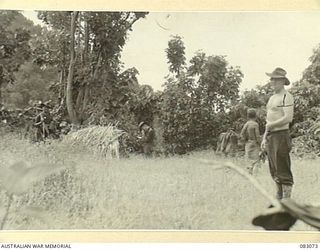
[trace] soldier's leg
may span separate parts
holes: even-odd
[[[275,179],[276,169],[276,148],[277,146],[275,142],[274,144],[274,139],[272,136],[268,136],[268,142],[266,146],[267,155],[269,168],[270,174],[272,178],[272,179],[276,181]]]
[[[266,148],[268,160],[270,174],[272,178],[275,182],[276,186],[276,198],[278,199],[282,199],[282,184],[277,175],[277,169],[278,155],[277,157],[279,146],[279,141],[276,134],[275,134],[268,135],[267,139],[267,141],[268,139]]]
[[[292,189],[292,185],[282,185],[283,194],[282,192],[283,197],[281,198],[289,198],[291,197]]]
[[[247,141],[245,144],[245,160],[249,162],[249,161],[253,160],[250,157],[251,146],[251,142]],[[250,174],[251,174],[252,176],[253,172],[256,162],[254,162],[248,166],[247,169],[249,173]]]
[[[291,139],[289,133],[284,133],[282,134],[281,135],[281,140],[279,150],[277,156],[277,175],[282,185],[283,195],[282,193],[282,198],[289,198],[291,197],[293,182],[294,184],[293,177],[291,170],[291,161],[289,153],[290,153],[291,147]]]
[[[283,185],[282,187],[281,183],[276,183],[277,188],[276,197],[279,201],[280,200],[283,198]]]
[[[145,144],[143,147],[143,151],[145,156],[149,158],[150,157],[152,156],[152,148],[150,144]]]

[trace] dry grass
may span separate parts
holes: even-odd
[[[63,170],[48,177],[44,180],[36,182],[23,195],[15,196],[5,229],[171,229],[214,230],[262,230],[251,225],[251,219],[269,205],[268,201],[248,182],[236,173],[226,169],[214,170],[210,165],[201,165],[192,158],[223,160],[210,151],[196,152],[187,156],[166,158],[146,159],[139,156],[133,156],[128,159],[114,160],[106,160],[87,152],[86,148],[80,147],[72,147],[64,142],[54,141],[50,144],[36,146],[17,138],[13,135],[8,134],[1,137],[0,146],[1,153],[0,168],[6,168],[16,161],[22,160],[31,164],[45,162],[64,166]],[[293,196],[296,201],[306,203],[320,200],[320,195],[318,191],[318,160],[312,160],[302,161],[293,159],[293,169],[296,183]],[[265,164],[256,174],[257,179],[270,193],[274,193],[274,186]],[[299,221],[295,226],[293,230],[315,230]],[[242,159],[234,159],[235,163],[244,168],[248,163]],[[7,203],[7,197],[2,190],[0,197],[2,205]],[[0,211],[0,219],[4,213]]]
[[[65,136],[64,141],[66,143],[73,146],[79,146],[79,144],[87,148],[92,153],[95,155],[98,155],[104,158],[113,158],[114,156],[119,159],[119,143],[118,139],[124,132],[111,125],[106,126],[91,126],[72,132]]]

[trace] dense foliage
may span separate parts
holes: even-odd
[[[239,86],[243,76],[239,68],[230,67],[225,57],[221,56],[206,56],[203,52],[198,52],[190,61],[190,65],[183,67],[185,63],[184,51],[185,47],[181,38],[175,35],[168,43],[167,57],[170,64],[169,68],[173,75],[167,77],[161,101],[161,117],[164,127],[163,136],[167,151],[175,153],[184,153],[198,148],[202,148],[215,145],[217,136],[221,132],[221,125],[227,125],[227,112],[239,97]]]
[[[17,11],[1,11],[0,18],[0,81],[0,104],[2,101],[2,88],[9,84],[13,84],[15,81],[14,73],[18,71],[20,66],[27,60],[30,58],[31,52],[29,41],[31,37],[30,30],[27,29],[28,22],[24,23],[25,24],[21,23],[22,14]]]
[[[246,120],[246,112],[249,107],[257,110],[260,133],[264,132],[266,110],[265,106],[273,91],[268,84],[240,93],[239,89],[243,76],[240,68],[229,65],[227,56],[207,55],[200,50],[189,59],[186,58],[186,48],[182,36],[172,36],[165,51],[168,64],[168,74],[164,83],[164,90],[155,92],[150,85],[141,85],[138,80],[139,69],[133,68],[125,69],[121,61],[121,53],[129,35],[134,29],[134,24],[147,16],[147,12],[70,12],[38,11],[38,18],[43,21],[44,26],[35,26],[18,11],[0,11],[0,30],[2,35],[0,39],[0,101],[8,109],[27,108],[34,103],[40,101],[45,102],[51,100],[52,110],[59,110],[58,118],[80,126],[113,124],[125,132],[127,137],[122,142],[135,150],[139,150],[136,140],[139,133],[138,124],[143,121],[154,127],[156,134],[157,151],[178,154],[202,148],[215,147],[218,135],[231,128],[239,133]],[[296,148],[305,148],[305,152],[318,152],[319,145],[320,79],[320,47],[317,47],[310,58],[310,65],[306,68],[300,81],[293,83],[289,91],[295,96],[295,113],[291,131],[296,143]]]

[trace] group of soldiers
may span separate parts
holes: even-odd
[[[59,113],[59,109],[55,109],[50,106],[48,102],[46,103],[39,102],[33,109],[36,110],[32,120],[33,134],[34,141],[43,141],[48,138],[54,139],[58,139],[62,135],[66,135],[70,130],[72,126],[62,119],[61,115]]]
[[[57,139],[73,130],[71,124],[64,120],[62,118],[60,110],[50,105],[50,101],[46,102],[39,101],[31,104],[28,108],[11,110],[7,109],[3,106],[0,107],[0,127],[8,129],[11,131],[19,132],[23,138],[30,139],[31,142],[36,143],[46,141],[46,139]],[[154,152],[153,151],[154,140],[155,136],[153,128],[145,122],[139,122],[139,137],[134,139],[130,137],[129,140],[134,140],[134,143],[138,145],[142,152],[147,158],[152,156]],[[98,122],[102,126],[107,125],[107,123],[102,115]],[[90,121],[88,125],[92,125]]]
[[[228,157],[244,156],[247,159],[252,161],[251,165],[247,167],[250,174],[253,174],[254,168],[260,166],[260,162],[264,162],[266,157],[265,151],[260,150],[261,138],[259,130],[259,125],[256,120],[257,116],[255,109],[249,108],[247,111],[247,122],[243,126],[240,133],[236,133],[233,129],[230,129],[226,132],[221,133],[218,138],[216,153]]]
[[[256,121],[256,113],[254,109],[249,109],[247,115],[248,121],[245,123],[239,136],[232,130],[219,136],[217,151],[231,154],[236,151],[239,138],[244,143],[245,155],[248,159],[256,160],[261,156],[261,152],[267,155],[270,169],[270,173],[277,186],[277,196],[280,200],[285,197],[290,197],[293,184],[293,177],[291,171],[291,164],[289,155],[291,148],[291,140],[289,132],[289,124],[293,119],[293,97],[283,86],[291,84],[286,76],[286,71],[281,68],[277,68],[271,73],[266,73],[270,78],[270,84],[274,90],[274,95],[270,97],[267,106],[266,128],[263,136],[260,136],[258,125]],[[40,141],[50,137],[55,138],[64,133],[68,133],[68,125],[58,117],[58,110],[50,109],[49,103],[44,103],[40,102],[19,113],[17,122],[23,120],[22,124],[27,124],[26,131],[30,131],[34,141]],[[146,122],[141,122],[139,126],[141,137],[138,138],[145,156],[150,157],[153,153],[153,146],[155,135],[154,131]],[[2,106],[0,116],[3,123],[10,123],[11,116],[7,112]]]
[[[232,130],[227,131],[219,136],[218,143],[217,152],[227,155],[234,155],[240,145],[244,146],[245,157],[254,163],[262,159],[268,158],[270,174],[276,185],[276,195],[277,199],[290,198],[294,182],[291,167],[290,152],[292,147],[292,143],[289,130],[289,125],[293,119],[294,98],[284,87],[290,84],[284,69],[278,67],[271,73],[266,73],[270,78],[270,84],[274,91],[274,93],[269,99],[266,107],[267,111],[265,133],[260,136],[258,123],[256,121],[256,113],[254,109],[248,109],[247,114],[248,121],[245,123],[239,135]],[[252,173],[254,165],[249,169]]]
[[[3,105],[0,110],[0,119],[2,127],[9,128],[13,131],[19,131],[24,138],[29,138],[33,142],[40,142],[50,138],[55,139],[59,138],[63,134],[67,134],[70,130],[71,126],[67,122],[63,120],[60,114],[60,110],[55,108],[50,105],[50,101],[46,102],[40,101],[36,103],[33,103],[30,107],[23,109],[8,110]]]

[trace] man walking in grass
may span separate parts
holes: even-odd
[[[266,73],[270,78],[270,83],[274,91],[274,95],[271,96],[267,104],[267,112],[265,133],[260,147],[267,152],[269,164],[270,173],[277,186],[277,199],[290,198],[293,184],[294,183],[291,168],[290,152],[291,148],[291,140],[289,132],[289,124],[293,119],[293,111],[294,101],[293,97],[289,92],[285,90],[284,86],[290,84],[290,83],[286,76],[286,71],[281,68],[277,68],[271,73]]]
[[[254,162],[248,169],[250,174],[253,174],[254,168],[254,167],[259,163],[255,164],[259,159],[259,153],[261,141],[261,138],[259,130],[259,125],[256,120],[257,117],[255,109],[251,108],[247,110],[247,116],[248,120],[244,125],[241,131],[240,136],[241,140],[245,143],[245,158],[248,160],[253,160]]]

